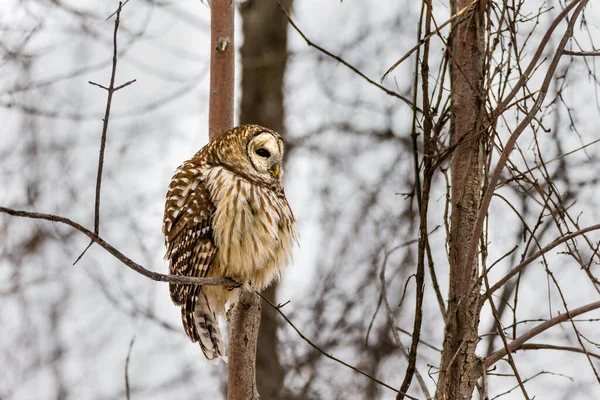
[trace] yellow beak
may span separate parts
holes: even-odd
[[[272,168],[272,175],[276,178],[278,178],[280,171],[280,167],[278,163],[275,163]]]

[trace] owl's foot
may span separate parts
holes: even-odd
[[[241,287],[245,284],[243,282],[239,282],[233,279],[233,278],[229,278],[234,281],[234,284],[228,288],[228,291],[233,291],[231,290],[236,289]]]

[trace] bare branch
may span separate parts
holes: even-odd
[[[281,310],[281,306],[276,306],[270,301],[259,293],[257,292],[259,296],[279,313],[283,318],[296,332],[300,337],[312,347],[320,353],[326,357],[335,361],[385,387],[397,393],[400,391],[382,381],[368,374],[354,366],[351,365],[328,353],[323,350],[304,335],[291,321]],[[418,400],[418,399],[407,394],[402,394],[406,397],[412,400]]]
[[[99,234],[100,212],[100,199],[102,174],[104,163],[104,157],[107,135],[109,121],[113,94],[117,90],[114,85],[116,74],[118,49],[117,42],[118,30],[120,22],[120,15],[122,8],[122,2],[119,2],[119,6],[116,12],[116,17],[114,26],[113,41],[113,50],[112,67],[109,88],[104,87],[101,85],[90,82],[90,84],[98,86],[108,91],[105,113],[103,120],[103,125],[101,137],[96,185],[95,205],[94,224],[94,233]],[[119,87],[119,89],[132,83],[136,80],[133,80]]]
[[[127,400],[131,400],[130,394],[129,373],[129,363],[133,345],[135,340],[135,335],[131,340],[130,342],[125,365],[125,380],[126,394],[126,398]]]
[[[600,354],[593,353],[584,351],[583,349],[575,347],[567,346],[553,345],[541,343],[525,343],[514,351],[523,350],[552,350],[572,352],[587,355],[596,359],[600,360]]]
[[[427,34],[424,38],[420,39],[416,45],[412,48],[397,61],[385,72],[380,81],[383,82],[390,73],[399,65],[404,61],[421,46],[425,43],[429,41],[432,37],[439,33],[444,27],[453,22],[456,18],[460,17],[466,13],[472,11],[474,7],[480,0],[474,0],[471,4],[464,8],[460,10],[449,19],[443,23],[436,27],[436,29]]]
[[[102,131],[97,174],[95,201],[94,224],[94,233],[99,235],[100,211],[100,201],[102,174],[104,163],[104,157],[111,106],[113,93],[135,82],[135,79],[128,82],[116,88],[114,85],[116,74],[118,49],[117,44],[117,37],[120,20],[120,15],[123,5],[120,1],[116,14],[113,37],[113,52],[111,76],[108,88],[96,83],[89,81],[90,84],[100,87],[108,92]],[[92,241],[74,262],[74,266],[79,261],[91,246]]]
[[[536,259],[545,254],[559,245],[578,236],[585,234],[585,233],[600,229],[600,224],[594,225],[560,237],[537,252],[524,260],[520,263],[507,274],[493,285],[484,295],[486,296],[493,293],[501,287],[510,279],[520,272],[528,265]]]
[[[487,189],[481,202],[474,228],[474,233],[469,244],[467,256],[464,261],[465,265],[469,265],[475,258],[483,226],[491,200],[502,172],[515,145],[517,140],[521,134],[530,123],[541,107],[552,79],[564,50],[567,43],[573,34],[573,29],[579,15],[587,3],[587,0],[579,0],[579,4],[572,15],[567,28],[556,50],[550,65],[547,71],[540,89],[539,94],[529,112],[513,132],[507,142],[497,163],[492,176],[489,180]],[[573,1],[565,9],[570,7],[577,2]],[[502,110],[501,104],[497,110]],[[560,15],[566,15],[564,12]],[[539,47],[543,48],[544,44]]]
[[[375,86],[391,96],[398,98],[408,105],[412,108],[422,112],[420,108],[409,99],[398,93],[389,89],[374,81],[365,75],[355,67],[336,55],[332,53],[308,39],[305,34],[301,31],[292,19],[287,11],[281,4],[280,0],[276,0],[282,10],[286,16],[290,24],[294,29],[305,41],[309,47],[313,47],[322,53],[344,65],[348,68],[371,84]]]
[[[493,353],[485,359],[485,367],[489,368],[506,355],[507,351],[513,352],[517,350],[526,342],[530,339],[540,334],[554,326],[567,321],[575,317],[600,308],[600,301],[591,303],[573,310],[568,311],[544,322],[531,329],[508,344],[506,349],[504,348]]]
[[[591,52],[577,52],[566,50],[564,52],[565,55],[576,56],[580,56],[584,57],[589,56],[595,57],[600,56],[600,52],[595,52],[597,51]]]
[[[67,218],[55,215],[16,210],[0,206],[0,212],[13,216],[44,220],[61,223],[70,226],[90,238],[92,242],[96,243],[102,247],[121,262],[138,273],[146,277],[155,281],[185,284],[222,286],[231,287],[235,287],[240,284],[228,278],[201,278],[182,276],[166,275],[151,271],[136,263],[127,257],[99,236],[81,225]]]

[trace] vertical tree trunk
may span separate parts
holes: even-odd
[[[452,207],[449,245],[450,281],[447,320],[440,373],[436,395],[436,399],[471,399],[476,382],[480,375],[481,363],[475,353],[478,340],[479,308],[479,289],[470,290],[478,276],[478,261],[466,263],[468,249],[480,203],[485,134],[480,132],[486,109],[482,103],[483,94],[484,36],[486,0],[481,0],[471,15],[454,22],[450,44],[452,105],[451,144],[460,143],[453,153],[451,165],[451,201]],[[472,0],[451,0],[452,14],[470,4]]]
[[[233,127],[234,105],[234,68],[235,64],[234,33],[234,5],[232,1],[226,0],[213,0],[211,6],[211,42],[210,75],[209,118],[209,139],[212,141]]]
[[[241,48],[242,64],[242,91],[240,123],[256,123],[275,130],[284,136],[284,99],[283,94],[284,76],[287,59],[287,19],[274,0],[251,0],[240,7],[243,25],[244,42]],[[261,398],[265,400],[275,400],[281,398],[284,376],[284,372],[279,359],[277,330],[279,319],[272,308],[264,307],[262,311],[262,319],[258,337],[257,364],[257,385]],[[277,287],[276,283],[262,294],[274,303]],[[283,6],[289,9],[292,0],[281,1]]]
[[[238,302],[231,311],[229,321],[228,372],[228,400],[259,400],[256,384],[256,351],[258,332],[260,324],[261,307],[260,298],[253,292],[242,291]]]
[[[211,0],[211,58],[209,112],[209,139],[213,140],[233,127],[234,93],[234,67],[235,63],[234,32],[234,2],[230,0]],[[260,318],[261,307],[259,298],[253,293],[242,291],[238,304],[231,311],[231,317],[229,322],[228,371],[228,400],[253,400],[258,398],[255,369],[256,347]]]

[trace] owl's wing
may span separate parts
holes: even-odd
[[[184,164],[177,170],[170,184],[166,202],[163,229],[165,235],[167,250],[165,258],[169,260],[170,268],[170,274],[194,277],[205,277],[217,249],[214,243],[211,222],[211,217],[215,210],[215,206],[210,199],[208,188],[196,165]],[[173,302],[182,306],[188,299],[189,295],[193,295],[195,289],[193,285],[170,284],[170,292]]]

